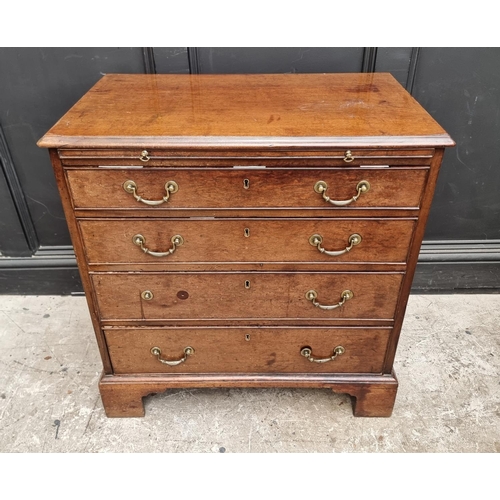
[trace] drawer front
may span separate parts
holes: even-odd
[[[89,264],[144,264],[141,268],[146,269],[152,265],[164,265],[186,263],[291,263],[318,262],[323,263],[354,262],[401,263],[405,262],[415,222],[411,219],[282,219],[275,220],[247,219],[192,220],[186,219],[149,220],[145,219],[104,219],[84,220],[79,221]],[[182,237],[181,245],[174,245],[172,238],[178,235]],[[135,236],[139,234],[143,236],[141,248]]]
[[[300,328],[285,328],[197,329],[193,328],[179,329],[115,329],[105,329],[106,340],[115,374],[152,373],[293,373],[297,372],[310,373],[330,372],[347,373],[381,373],[384,357],[390,332],[390,328]],[[334,356],[335,348],[341,346],[344,351],[332,360],[320,363],[308,359],[326,359]],[[301,352],[305,348],[310,348],[311,355],[307,359]],[[159,359],[172,363],[185,359],[176,365],[163,364]],[[185,351],[190,346],[194,352],[186,356]],[[151,349],[159,347],[160,353],[152,354]]]
[[[150,169],[68,169],[66,173],[75,208],[80,209],[148,209],[152,211],[190,209],[295,208],[323,208],[330,211],[341,210],[345,208],[418,208],[428,172],[427,168],[357,168],[323,169]],[[359,192],[357,188],[361,180],[369,183],[369,191]],[[323,195],[336,202],[351,202],[345,206],[338,206],[326,201]],[[133,181],[135,187],[127,192],[123,186],[128,181]],[[137,197],[149,202],[159,202],[155,206],[139,201]],[[324,181],[323,188],[314,188],[319,181]],[[167,191],[166,186],[168,184],[174,192]]]
[[[314,148],[310,151],[298,150],[295,145],[291,149],[281,148],[277,150],[266,148],[262,151],[247,151],[245,155],[238,149],[232,150],[228,145],[216,148],[212,147],[205,149],[197,148],[186,154],[185,149],[171,148],[165,150],[140,147],[136,149],[123,149],[115,148],[111,150],[101,149],[59,149],[58,153],[63,165],[72,166],[86,166],[84,165],[142,167],[146,166],[161,167],[203,166],[208,167],[258,166],[282,166],[286,167],[323,166],[327,167],[338,166],[389,165],[429,165],[435,152],[435,148],[419,149],[359,149],[355,148],[340,150],[325,150]]]
[[[168,274],[162,273],[97,273],[92,275],[99,309],[103,320],[200,320],[247,321],[312,319],[321,321],[367,319],[393,319],[402,277],[402,273],[361,273],[295,272],[263,273],[255,272],[241,273],[173,272]],[[338,305],[345,299],[344,305],[326,310],[314,304],[325,306]],[[353,297],[342,296],[343,291],[352,291]],[[318,294],[316,300],[307,293],[313,290]]]

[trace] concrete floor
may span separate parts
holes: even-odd
[[[101,365],[84,297],[0,296],[0,452],[353,452],[500,452],[500,295],[412,295],[410,299],[395,365],[400,385],[393,416],[389,418],[353,418],[349,396],[332,394],[329,390],[269,389],[174,390],[146,398],[146,417],[141,419],[106,419],[97,388]]]

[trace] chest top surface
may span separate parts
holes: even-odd
[[[222,143],[243,147],[304,146],[333,147],[354,146],[362,147],[419,146],[445,147],[454,145],[452,139],[397,81],[388,73],[346,74],[206,75],[144,75],[112,74],[104,76],[66,113],[38,143],[40,147],[63,148],[216,146]]]

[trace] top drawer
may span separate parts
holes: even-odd
[[[120,210],[145,209],[153,211],[166,210],[173,213],[177,210],[194,209],[198,210],[211,209],[305,209],[309,208],[324,209],[330,213],[343,209],[400,208],[418,209],[429,167],[411,168],[397,167],[379,168],[344,167],[340,168],[292,168],[235,169],[181,168],[172,169],[160,168],[129,169],[91,168],[67,169],[66,173],[74,207],[78,209],[116,209]]]

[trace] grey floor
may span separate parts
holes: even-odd
[[[220,389],[175,390],[145,398],[146,417],[141,419],[106,419],[97,388],[101,366],[84,297],[0,296],[0,452],[333,452],[500,452],[500,295],[412,295],[410,299],[395,365],[400,385],[393,416],[389,418],[353,418],[349,396],[332,394],[329,390],[269,389]]]

